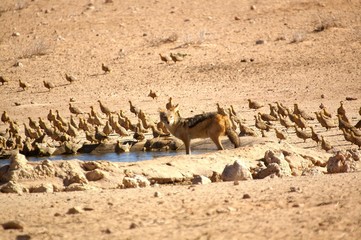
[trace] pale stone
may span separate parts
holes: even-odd
[[[335,155],[329,158],[327,165],[327,172],[330,173],[337,173],[350,172],[357,171],[357,168],[356,163],[353,159],[351,153],[342,151],[338,151]]]
[[[130,188],[145,187],[150,186],[150,182],[149,181],[146,177],[140,175],[136,175],[132,177],[124,177],[123,180],[123,184],[124,188]]]
[[[237,160],[231,165],[227,164],[222,173],[222,180],[225,181],[245,180],[252,179],[252,176],[248,168],[239,161]]]
[[[20,184],[13,181],[9,181],[9,182],[5,184],[1,187],[0,192],[7,193],[16,193],[21,194],[19,193],[27,192],[28,190]]]
[[[97,169],[91,171],[86,173],[86,176],[87,180],[92,181],[96,181],[100,180],[104,178],[104,174],[101,170]]]
[[[208,184],[212,182],[209,178],[201,175],[198,175],[194,177],[192,181],[192,184]]]
[[[54,192],[54,188],[52,184],[50,183],[45,183],[41,184],[41,185],[30,188],[30,192],[33,193],[42,193],[46,192],[49,193]]]

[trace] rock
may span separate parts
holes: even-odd
[[[361,154],[359,150],[353,149],[349,149],[351,150],[346,150],[352,155],[352,159],[355,161],[359,161],[361,158]]]
[[[79,207],[74,207],[70,208],[67,212],[67,214],[78,214],[83,212],[83,210]]]
[[[286,156],[285,157],[284,159],[287,161],[292,172],[292,175],[297,176],[301,175],[303,170],[311,166],[313,166],[312,162],[295,153],[288,153],[290,154],[282,153]]]
[[[105,161],[90,161],[88,162],[84,162],[80,163],[80,166],[86,171],[91,171],[97,169],[104,170],[108,170],[113,169],[114,165],[112,163]],[[108,150],[111,151],[111,150],[110,146]]]
[[[180,148],[183,144],[180,140],[174,138],[164,137],[157,137],[159,138],[155,138],[149,139],[145,142],[144,147],[146,150],[147,151],[161,151],[166,150],[164,151],[172,150],[176,150]]]
[[[138,187],[138,183],[136,179],[129,177],[124,177],[123,180],[123,188],[136,188]]]
[[[261,39],[257,40],[256,40],[255,44],[256,42],[256,46],[257,45],[265,44],[265,41]]]
[[[241,20],[241,18],[237,16],[234,17],[234,18],[236,21]]]
[[[34,177],[33,172],[33,167],[27,164],[28,162],[25,156],[19,153],[15,154],[10,157],[10,164],[7,172],[3,174],[1,180],[4,181],[16,181],[20,179],[30,179]]]
[[[21,67],[22,68],[24,66],[23,63],[22,63],[18,61],[12,66],[17,67]]]
[[[49,193],[54,192],[54,188],[52,184],[50,183],[42,183],[41,185],[33,187],[29,189],[30,193],[42,193],[46,192]]]
[[[299,187],[290,187],[290,192],[293,192],[302,193],[302,189]]]
[[[246,193],[247,194],[244,194],[242,198],[245,199],[250,199],[252,197],[250,195]]]
[[[97,169],[91,171],[86,173],[86,176],[87,180],[92,181],[97,181],[104,178],[104,174],[101,170]]]
[[[285,159],[284,154],[280,151],[275,151],[269,150],[265,152],[265,156],[264,158],[268,169],[268,167],[267,163],[269,164],[276,163],[278,166],[279,164],[279,169],[276,174],[277,174],[278,177],[291,176],[292,174],[292,172],[289,164]],[[274,166],[272,166],[271,169],[272,171],[274,168]]]
[[[44,176],[51,177],[55,176],[55,171],[54,164],[49,160],[45,160],[40,163],[42,164],[37,165],[34,169],[35,174],[39,176]]]
[[[312,168],[308,168],[303,170],[301,175],[304,176],[314,176],[321,175],[323,174],[322,170],[316,167]]]
[[[86,170],[86,171],[90,171],[94,170],[98,168],[100,168],[99,163],[95,161],[88,161],[90,162],[85,162],[82,164],[82,168]]]
[[[352,172],[357,170],[356,163],[353,159],[351,153],[343,151],[338,151],[335,155],[329,158],[327,165],[327,172],[330,173],[337,173]]]
[[[277,151],[269,150],[265,152],[265,157],[264,155],[265,162],[266,164],[275,163],[280,164],[282,160],[285,160],[284,154],[281,151]]]
[[[32,237],[28,234],[24,234],[22,235],[18,235],[16,236],[16,240],[30,240],[31,238]]]
[[[139,225],[133,222],[133,223],[130,224],[129,229],[133,229],[139,227]]]
[[[252,176],[248,168],[241,163],[241,162],[237,160],[231,165],[227,164],[222,173],[222,180],[225,181],[245,180],[252,179]]]
[[[65,186],[68,186],[74,183],[83,184],[87,184],[88,182],[84,174],[83,173],[71,172],[70,172],[68,176],[67,175],[63,182]]]
[[[220,173],[213,171],[213,173],[210,179],[212,182],[221,182],[222,180],[222,175]]]
[[[281,170],[280,166],[276,163],[271,163],[265,168],[261,168],[254,176],[255,179],[261,179],[265,178],[269,176],[271,177],[278,176]]]
[[[357,97],[353,97],[350,96],[346,97],[346,100],[349,101],[354,101],[358,99]]]
[[[14,32],[13,31],[12,36],[16,37],[20,36],[20,33],[18,32]]]
[[[192,184],[208,184],[212,182],[209,178],[201,175],[198,175],[194,177],[192,181]]]
[[[9,182],[5,184],[1,187],[0,192],[5,193],[17,193],[19,194],[24,192],[28,192],[28,190],[20,184],[13,181],[9,181]]]
[[[9,170],[9,165],[5,165],[1,167],[0,168],[0,180],[1,180],[3,175]]]
[[[123,184],[124,188],[130,188],[145,187],[150,186],[150,182],[149,181],[146,177],[139,175],[135,175],[132,177],[124,177],[123,180]]]
[[[9,221],[2,224],[4,230],[8,230],[13,229],[21,230],[24,229],[24,224],[22,222],[15,220],[11,220],[13,221]]]
[[[75,183],[72,184],[64,188],[64,191],[68,192],[75,191],[83,191],[96,189],[96,188],[91,186],[87,184]]]
[[[157,192],[154,193],[154,197],[161,197],[163,195],[161,193],[157,191]]]

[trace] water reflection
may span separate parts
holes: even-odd
[[[88,161],[103,160],[113,162],[135,162],[140,161],[151,160],[160,157],[166,156],[185,155],[185,151],[170,151],[166,152],[162,151],[156,151],[154,152],[131,152],[118,154],[116,153],[94,154],[86,154],[64,155],[59,155],[40,157],[27,157],[28,160],[33,162],[47,160],[45,159],[52,160],[73,160],[75,159],[83,161]],[[193,154],[199,154],[209,152],[209,150],[196,150],[191,152]],[[0,166],[9,164],[9,159],[4,160],[0,160]]]

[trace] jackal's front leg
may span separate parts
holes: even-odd
[[[190,142],[190,138],[189,137],[187,138],[182,139],[184,143],[186,151],[186,154],[191,154]]]

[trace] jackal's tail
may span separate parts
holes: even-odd
[[[229,120],[230,119],[226,119],[226,134],[229,139],[235,147],[236,148],[240,147],[240,140],[237,133],[232,129],[231,124]]]

